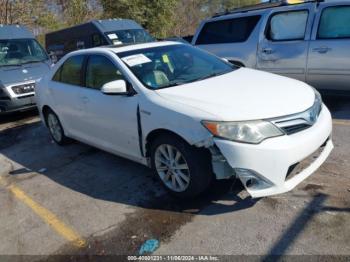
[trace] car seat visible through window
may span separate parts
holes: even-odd
[[[155,69],[155,64],[152,62],[148,63],[147,63],[142,66],[143,75],[142,79],[145,84],[151,87],[156,88],[163,86],[166,86],[169,82],[169,80],[165,72],[162,71],[158,69]]]

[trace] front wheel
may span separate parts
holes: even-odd
[[[210,153],[203,149],[197,148],[191,146],[183,140],[175,136],[165,135],[158,138],[151,146],[151,154],[152,166],[156,174],[162,183],[169,192],[178,197],[185,198],[197,196],[208,188],[213,177],[211,169],[211,164]]]

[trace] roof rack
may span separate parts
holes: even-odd
[[[262,3],[253,5],[245,6],[239,8],[235,8],[231,10],[227,10],[223,12],[217,13],[213,16],[211,17],[217,17],[229,14],[245,12],[257,10],[266,9],[283,6],[294,5],[298,4],[313,3],[317,3],[324,2],[324,0],[269,0]]]

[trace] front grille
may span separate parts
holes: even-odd
[[[30,93],[34,92],[35,88],[35,83],[25,83],[27,84],[16,85],[11,87],[12,91],[17,95],[27,94]]]
[[[301,131],[306,129],[310,127],[310,125],[306,124],[296,124],[298,125],[293,125],[280,128],[288,135],[290,135]]]
[[[31,97],[34,97],[34,94],[29,94],[31,95],[24,95],[17,98],[19,99],[23,99]]]
[[[313,106],[305,111],[291,115],[287,116],[270,119],[270,121],[282,130],[285,134],[290,135],[297,133],[309,128],[314,125],[318,118],[321,111],[321,104],[315,102]]]
[[[291,179],[294,177],[299,174],[313,163],[322,153],[329,139],[329,137],[315,152],[300,162],[297,163],[290,166],[287,173],[286,177],[286,181]]]

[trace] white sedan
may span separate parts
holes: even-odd
[[[43,121],[48,127],[54,141],[61,145],[66,143],[71,138],[151,167],[169,191],[179,197],[192,197],[206,190],[213,179],[226,179],[237,176],[253,198],[288,192],[314,172],[326,159],[334,147],[331,138],[332,126],[331,115],[317,91],[304,83],[276,75],[244,68],[238,68],[210,54],[185,44],[170,42],[156,42],[116,47],[104,47],[78,51],[66,55],[38,85],[36,92],[38,107]]]

